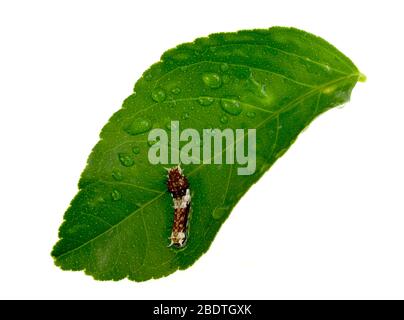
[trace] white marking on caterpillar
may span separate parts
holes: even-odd
[[[189,218],[191,202],[191,196],[188,181],[179,165],[173,168],[168,169],[168,175],[167,186],[168,190],[171,194],[173,199],[174,209],[174,219],[172,228],[172,232],[170,238],[171,242],[169,246],[173,245],[180,248],[185,246],[187,238],[187,233]]]

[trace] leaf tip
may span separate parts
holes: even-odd
[[[360,72],[358,76],[358,81],[361,82],[366,82],[367,78],[366,75]]]

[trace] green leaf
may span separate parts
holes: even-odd
[[[117,280],[125,278],[141,281],[168,275],[179,269],[188,268],[208,249],[219,229],[237,202],[245,193],[293,143],[301,131],[317,116],[327,110],[348,101],[356,82],[365,78],[349,59],[326,41],[311,34],[292,28],[275,27],[264,30],[249,30],[232,33],[218,33],[183,44],[164,53],[159,62],[151,66],[136,83],[134,91],[124,102],[122,108],[116,112],[102,130],[100,140],[94,148],[79,182],[79,191],[66,212],[59,233],[60,239],[51,252],[56,264],[65,270],[81,270],[99,280]],[[171,120],[178,120],[183,128],[195,128],[201,133],[203,128],[256,128],[256,172],[250,175],[237,175],[237,164],[191,164],[182,166],[189,180],[192,196],[192,209],[188,240],[185,248],[168,247],[173,219],[172,199],[166,188],[166,165],[152,165],[148,159],[148,134],[152,128],[166,128]]]

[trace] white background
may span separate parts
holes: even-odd
[[[404,153],[403,56],[402,33],[404,29],[402,1],[170,1],[0,1],[0,196],[0,298],[126,298],[130,299],[235,298],[281,299],[288,298],[404,298]],[[345,108],[332,110],[317,119],[285,155],[242,199],[221,229],[209,251],[190,268],[162,279],[138,283],[125,280],[118,282],[98,282],[80,272],[64,272],[54,266],[50,255],[64,211],[77,191],[77,181],[91,149],[98,139],[98,132],[130,93],[136,80],[168,48],[214,32],[269,27],[275,25],[294,26],[324,37],[352,59],[369,80],[365,83],[359,83],[353,92],[351,101]]]

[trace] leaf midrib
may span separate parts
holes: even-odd
[[[309,87],[311,88],[314,86],[309,84],[296,80],[285,75],[271,70],[255,67],[246,64],[240,63],[232,63],[226,62],[226,63],[227,65],[237,67],[246,67],[253,70],[263,72],[269,73],[297,84],[305,87]],[[188,68],[189,67],[196,66],[200,64],[206,63],[213,64],[221,64],[225,63],[225,62],[212,60],[198,60],[200,61],[189,64],[179,66],[167,72],[158,79],[155,82],[153,88],[156,88],[158,84],[159,84],[161,80],[184,67]],[[338,72],[344,74],[348,74],[345,72],[338,71]]]
[[[321,62],[312,59],[307,56],[304,56],[275,47],[267,44],[259,43],[252,43],[247,41],[245,42],[239,42],[231,43],[215,46],[212,47],[223,47],[235,45],[261,46],[269,48],[289,56],[292,56],[303,60],[307,62],[321,66],[324,68],[330,68],[330,69],[342,74],[346,74],[346,72],[335,68]],[[324,47],[321,48],[334,57],[338,59],[339,63],[340,62],[350,69],[352,69],[352,66],[348,64],[345,60],[341,60],[337,55]]]

